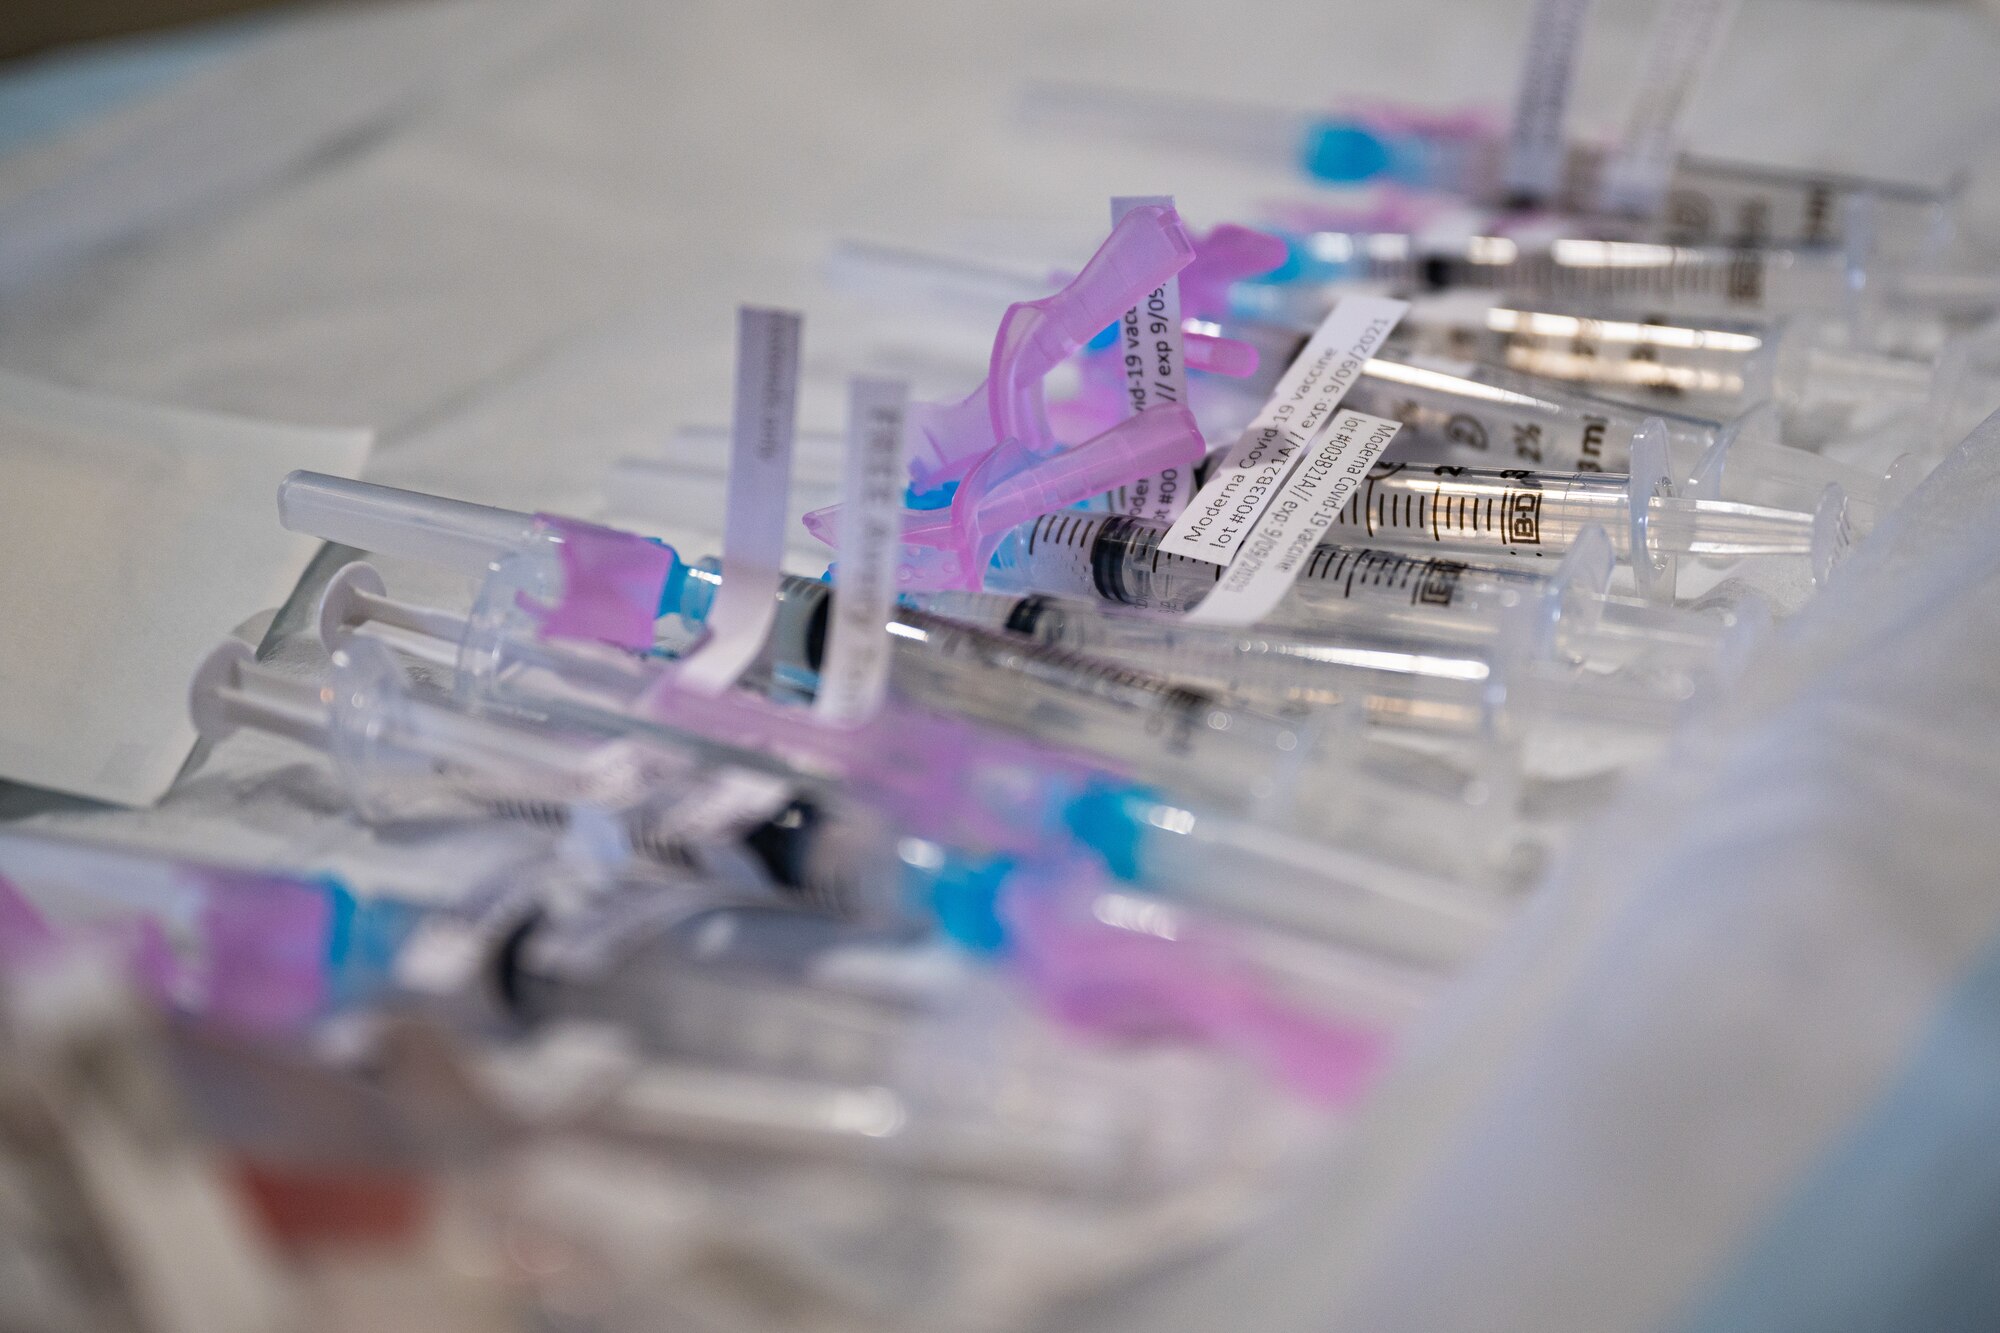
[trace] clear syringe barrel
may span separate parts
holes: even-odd
[[[1791,168],[1684,156],[1674,166],[1658,228],[1664,239],[1679,244],[1840,244],[1852,228],[1865,228],[1876,251],[1901,257],[1936,254],[1952,242],[1954,190]]]
[[[1083,608],[1092,603],[1172,613],[1190,611],[1217,584],[1222,567],[1159,551],[1163,527],[1128,518],[1054,514],[1010,532],[997,549],[986,585],[989,590],[1045,598],[1008,603],[1003,615],[988,595],[928,594],[922,604],[952,615],[1036,635],[1080,654],[1129,662],[1157,661],[1162,672],[1256,700],[1284,690],[1286,673],[1297,676],[1281,699],[1327,702],[1323,695],[1367,698],[1369,714],[1425,725],[1466,726],[1467,683],[1484,677],[1480,655],[1502,636],[1503,622],[1527,609],[1542,629],[1538,646],[1555,660],[1618,667],[1640,662],[1687,671],[1703,670],[1714,659],[1716,628],[1709,622],[1606,594],[1616,543],[1570,539],[1563,567],[1545,570],[1508,561],[1450,558],[1331,543],[1318,546],[1276,610],[1252,633],[1178,623],[1160,616],[1089,615]]]
[[[1905,182],[1738,161],[1682,155],[1675,161],[1657,212],[1642,219],[1620,219],[1643,227],[1643,238],[1687,246],[1704,245],[1754,247],[1839,245],[1859,231],[1865,234],[1872,251],[1902,257],[1928,257],[1946,248],[1954,238],[1952,207],[1958,186],[1940,189]],[[1572,143],[1566,161],[1562,191],[1556,206],[1564,213],[1583,216],[1599,210],[1604,151],[1596,144]]]
[[[575,543],[616,543],[662,566],[663,594],[678,590],[688,573],[670,546],[634,533],[559,516],[506,510],[393,487],[296,470],[281,482],[278,493],[280,520],[284,527],[367,552],[431,564],[480,579],[505,566],[518,592],[529,594],[545,607],[563,601],[569,547]],[[510,602],[502,611],[509,616],[515,609]]]
[[[1669,476],[1697,485],[1697,495],[1811,510],[1828,484],[1840,484],[1857,502],[1880,502],[1886,477],[1779,443],[1800,419],[1760,400],[1727,418],[1669,413],[1506,367],[1428,354],[1406,346],[1367,361],[1349,393],[1350,404],[1403,425],[1386,456],[1388,461],[1527,467],[1531,470],[1624,473],[1632,470],[1635,443],[1645,431],[1663,444]],[[1822,427],[1865,400],[1878,410],[1900,390],[1912,424],[1932,420],[1928,370],[1910,360],[1793,343],[1780,355],[1774,384],[1798,389],[1784,404],[1817,414]],[[1940,362],[1938,393],[1956,382]],[[1513,318],[1517,310],[1461,301]],[[1280,368],[1297,348],[1288,345],[1272,361]],[[1812,384],[1846,386],[1820,396]],[[1593,319],[1599,327],[1641,328]]]
[[[594,1117],[626,1141],[685,1139],[896,1170],[1066,1194],[1131,1199],[1196,1180],[1214,1159],[1204,1148],[1221,1129],[1222,1095],[1206,1064],[1183,1066],[1165,1083],[1143,1083],[1042,1025],[977,993],[938,1009],[864,1011],[855,999],[833,1005],[815,988],[746,985],[657,966],[647,978],[633,978],[621,1000],[644,1007],[651,992],[660,1004],[645,1021],[655,1045],[713,1048],[718,1056],[677,1059],[634,1079],[604,1104]]]
[[[1239,283],[1233,297],[1236,313],[1244,317],[1316,322],[1337,299],[1344,283],[1384,284],[1410,292],[1487,291],[1588,305],[1603,310],[1729,315],[1843,311],[1852,304],[1854,273],[1844,250],[1816,247],[1749,249],[1560,237],[1542,247],[1503,236],[1475,236],[1448,246],[1405,232],[1319,231],[1293,239],[1299,276],[1285,284]]]
[[[938,616],[1003,629],[1103,660],[1129,665],[1261,710],[1355,706],[1372,722],[1389,728],[1466,735],[1489,724],[1494,655],[1513,646],[1504,615],[1467,623],[1464,639],[1454,642],[1409,635],[1388,619],[1317,629],[1265,624],[1246,629],[1197,624],[1178,617],[1038,594],[1024,598],[950,591],[915,595],[924,609]],[[1556,672],[1581,664],[1608,671],[1640,667],[1646,675],[1632,688],[1635,698],[1697,679],[1715,668],[1730,626],[1725,619],[1600,593],[1522,571],[1549,594],[1516,608],[1540,638],[1518,644]],[[1659,710],[1649,704],[1640,710],[1648,726]],[[1549,714],[1563,714],[1561,697]],[[1608,540],[1599,549],[1608,563]]]
[[[1393,334],[1391,347],[1423,355],[1483,362],[1551,380],[1577,384],[1598,393],[1706,415],[1734,413],[1770,395],[1781,326],[1768,321],[1720,318],[1705,320],[1659,316],[1618,317],[1472,293],[1417,298]]]
[[[1038,595],[1019,599],[982,593],[942,592],[917,595],[928,618],[1005,629],[1009,633],[1139,671],[1157,672],[1185,688],[1257,708],[1360,706],[1371,720],[1402,728],[1461,734],[1477,732],[1485,721],[1484,692],[1491,668],[1478,648],[1431,646],[1379,630],[1292,631],[1264,625],[1248,632],[1195,624],[1162,614],[1094,612],[1089,604]]]
[[[1632,478],[1618,475],[1389,464],[1376,466],[1329,526],[1331,535],[1390,546],[1537,556],[1561,556],[1592,526],[1608,533],[1620,558],[1630,560],[1636,547],[1655,561],[1685,555],[1716,559],[1766,555],[1817,555],[1821,521],[1816,514],[1730,501],[1684,499],[1660,482],[1652,488],[1644,510],[1634,513]]]
[[[810,954],[837,946],[854,927],[824,918],[737,907],[719,911],[691,902],[686,920],[659,929],[643,919],[625,930],[618,954],[585,972],[544,956],[558,951],[539,948],[549,931],[566,929],[568,922],[529,922],[525,944],[499,952],[494,961],[499,991],[523,1018],[538,1022],[583,1018],[615,1021],[661,1054],[776,1072],[877,1082],[885,1078],[891,1053],[914,1015],[907,1007],[812,985],[787,971],[810,973]],[[730,934],[783,932],[794,958],[777,957],[781,966],[735,965],[702,936],[716,936],[726,928]]]
[[[1094,842],[1130,849],[1132,877],[1168,896],[1314,938],[1356,945],[1415,963],[1447,966],[1466,961],[1498,931],[1504,919],[1503,905],[1482,890],[1310,838],[1186,809],[1145,792],[1106,792],[1077,802],[1070,815],[1073,828]]]
[[[1330,629],[1357,622],[1392,625],[1447,641],[1480,636],[1506,609],[1524,598],[1543,595],[1551,585],[1542,573],[1328,543],[1317,548],[1267,624]],[[984,585],[989,591],[1050,596],[1176,613],[1196,607],[1218,583],[1224,567],[1158,550],[1164,527],[1125,517],[1055,513],[1010,531],[997,547]],[[1094,648],[1075,642],[1076,650],[1090,653]]]
[[[604,765],[606,746],[600,739],[469,715],[414,694],[393,656],[380,643],[350,639],[335,656],[333,669],[323,684],[294,678],[256,664],[247,646],[229,642],[206,658],[190,686],[190,711],[200,733],[212,740],[244,727],[290,737],[323,751],[332,759],[355,811],[370,822],[393,823],[508,815],[545,825],[559,824],[570,801],[613,802],[612,780],[621,773]],[[628,803],[637,793],[627,790],[618,803]]]
[[[1707,452],[1726,427],[1714,420],[1667,414],[1570,389],[1527,374],[1479,363],[1408,354],[1371,358],[1346,398],[1354,408],[1402,423],[1391,456],[1405,460],[1442,461],[1565,472],[1627,472],[1631,466],[1631,442],[1649,418],[1664,422],[1670,456],[1692,460]]]
[[[624,853],[737,890],[769,894],[787,904],[811,903],[854,916],[895,915],[881,888],[894,882],[891,833],[868,807],[775,775],[708,761],[690,749],[629,737],[611,739],[548,722],[528,723],[500,713],[471,713],[414,692],[387,648],[364,635],[349,635],[323,688],[251,663],[247,650],[231,644],[210,657],[191,687],[191,707],[205,736],[242,726],[284,734],[324,749],[334,761],[357,813],[371,822],[388,825],[494,818],[554,831],[570,827],[580,806],[598,810]]]
[[[1566,301],[1591,301],[1613,309],[1659,309],[1686,314],[1829,312],[1845,309],[1853,299],[1855,275],[1847,252],[1832,247],[1742,248],[1726,246],[1680,246],[1568,238],[1552,241],[1547,250],[1524,253],[1511,264],[1503,282],[1507,289],[1545,294]],[[1459,266],[1469,273],[1478,266],[1467,261]]]
[[[1150,782],[1233,802],[1266,789],[1303,741],[1293,723],[1224,705],[1215,697],[1142,669],[1117,664],[903,607],[893,623],[896,650],[892,681],[899,693],[919,705],[949,709],[1047,742],[1098,754]],[[832,588],[823,582],[787,577],[766,655],[776,678],[815,686],[824,652]]]
[[[1608,398],[1715,420],[1730,418],[1769,398],[1783,409],[1788,434],[1821,441],[1847,430],[1860,416],[1894,410],[1919,410],[1956,387],[1954,358],[1837,346],[1820,321],[1612,315],[1472,293],[1418,299],[1397,329],[1391,344],[1398,354],[1480,361],[1544,380],[1567,382]]]

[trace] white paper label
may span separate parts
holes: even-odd
[[[1565,128],[1568,100],[1577,50],[1592,0],[1538,0],[1531,24],[1515,106],[1504,173],[1504,185],[1510,197],[1531,203],[1554,194],[1561,182],[1567,151]]]
[[[731,687],[761,650],[775,617],[787,527],[802,319],[797,313],[744,306],[739,309],[736,377],[722,559],[723,580],[707,622],[708,633],[674,677],[679,684],[705,694],[719,694]]]
[[[1602,163],[1597,193],[1599,206],[1611,212],[1651,215],[1662,206],[1697,89],[1713,64],[1739,7],[1739,0],[1665,0],[1658,8],[1632,94],[1624,129]]]
[[[1348,410],[1335,411],[1330,427],[1291,474],[1214,589],[1185,618],[1194,623],[1236,626],[1253,624],[1270,615],[1305,568],[1326,531],[1399,429],[1399,423]]]
[[[1312,441],[1327,424],[1347,391],[1409,307],[1406,302],[1378,297],[1348,296],[1338,303],[1282,377],[1273,394],[1227,458],[1160,541],[1162,551],[1218,564],[1229,563]]]
[[[880,708],[888,686],[892,641],[886,629],[895,603],[908,449],[904,430],[909,388],[902,382],[857,377],[849,382],[849,414],[834,576],[835,592],[827,651],[818,682],[815,710],[824,721],[846,727],[864,722]]]
[[[1130,416],[1158,403],[1187,403],[1183,326],[1179,282],[1177,274],[1123,316],[1113,354],[1118,362]],[[1175,467],[1110,491],[1106,511],[1167,524],[1183,512],[1194,484],[1190,470]],[[1114,197],[1110,204],[1114,227],[1134,208],[1145,206],[1174,207],[1172,196]]]

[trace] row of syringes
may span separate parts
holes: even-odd
[[[1390,188],[1368,212],[1309,204],[1192,239],[1169,205],[1141,201],[1076,277],[851,243],[838,249],[832,276],[905,314],[999,322],[982,392],[912,418],[930,453],[911,472],[895,601],[878,627],[887,696],[863,717],[832,720],[849,551],[824,578],[682,553],[639,529],[701,527],[724,507],[723,433],[687,432],[675,458],[627,459],[609,484],[628,528],[297,472],[278,491],[281,524],[361,554],[310,585],[310,677],[227,641],[195,673],[189,710],[207,744],[301,747],[377,847],[442,835],[505,850],[440,902],[373,895],[309,862],[254,870],[10,830],[0,842],[0,1066],[76,1070],[77,1111],[32,1122],[100,1134],[76,1160],[108,1159],[99,1127],[129,1118],[156,1152],[173,1095],[143,1075],[147,1040],[202,1077],[187,1114],[209,1149],[283,1178],[458,1179],[482,1152],[522,1168],[524,1217],[586,1181],[657,1190],[662,1161],[724,1194],[782,1161],[838,1173],[840,1197],[888,1178],[896,1217],[960,1188],[1111,1213],[1254,1170],[1213,1145],[1282,1132],[1266,1086],[1337,1113],[1363,1093],[1453,974],[1488,946],[1545,864],[1712,693],[1753,670],[1770,623],[1818,588],[2000,395],[1999,281],[1966,261],[1950,191],[1678,157],[1649,207],[1621,205],[1612,152],[1574,141],[1547,196],[1523,202],[1506,182],[1506,143],[1484,119],[1359,105],[1319,114],[1042,87],[1028,101],[1041,125],[1106,129],[1298,166],[1317,181]],[[1225,615],[1231,566],[1178,552],[1149,472],[1066,491],[1135,420],[1203,487],[1352,297],[1389,294],[1401,312],[1338,399],[1391,431],[1260,615]],[[1137,412],[1117,338],[1122,315],[1178,282],[1187,395]],[[623,1255],[689,1252],[685,1195],[615,1212],[618,1243],[576,1247],[663,1310],[673,1284]],[[76,986],[44,963],[73,949],[176,1018],[161,1029],[104,1001],[83,1026],[42,1022]],[[846,461],[807,437],[792,550],[824,556]],[[759,588],[756,653],[722,689],[697,686],[714,641]],[[881,1276],[841,1241],[802,1244],[797,1271],[866,1291]],[[405,595],[442,572],[470,585],[461,603]],[[187,1167],[177,1216],[218,1217]],[[506,1247],[547,1270],[532,1227],[508,1225]],[[776,1210],[754,1188],[758,1237],[784,1244]],[[1069,361],[1075,389],[1053,394],[1040,379]],[[570,609],[615,606],[620,630]]]

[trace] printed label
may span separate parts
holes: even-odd
[[[1510,135],[1503,182],[1511,201],[1532,203],[1546,198],[1558,190],[1566,158],[1565,120],[1576,54],[1591,0],[1538,0],[1532,19]]]
[[[1698,86],[1712,66],[1739,7],[1739,0],[1666,0],[1658,8],[1640,67],[1623,131],[1602,162],[1597,193],[1597,204],[1606,211],[1647,216],[1662,208]]]
[[[745,307],[739,309],[736,377],[722,557],[723,579],[707,622],[707,635],[673,676],[680,685],[713,696],[730,688],[761,650],[775,618],[787,524],[802,318],[791,311]]]
[[[848,434],[844,464],[830,633],[814,706],[820,718],[837,725],[858,725],[878,712],[887,689],[893,643],[886,629],[895,603],[908,449],[905,428],[908,388],[901,382],[856,377],[849,384]]]
[[[1505,517],[1506,527],[1503,540],[1509,545],[1538,545],[1540,541],[1540,512],[1542,496],[1540,490],[1511,490],[1505,496]]]
[[[1399,429],[1398,423],[1352,411],[1335,412],[1329,430],[1292,474],[1209,595],[1186,616],[1195,623],[1241,626],[1259,622],[1274,610],[1311,559],[1323,536]]]
[[[1134,415],[1158,403],[1184,404],[1187,400],[1183,328],[1179,282],[1177,274],[1125,313],[1119,327],[1119,338],[1114,355],[1118,357],[1129,415]],[[1110,493],[1109,511],[1158,523],[1170,523],[1185,509],[1193,484],[1185,469],[1175,468],[1137,480]],[[1144,206],[1174,207],[1172,196],[1115,197],[1110,203],[1114,227],[1132,210]]]
[[[1161,550],[1216,564],[1229,564],[1314,439],[1327,426],[1345,394],[1409,307],[1404,301],[1352,295],[1339,302],[1283,376],[1273,394],[1227,458],[1160,541]]]

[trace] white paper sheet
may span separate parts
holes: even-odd
[[[278,527],[274,498],[279,478],[296,467],[354,476],[371,448],[369,432],[283,426],[101,397],[0,372],[0,605],[7,631],[0,635],[0,777],[126,805],[148,805],[166,791],[195,740],[185,701],[186,681],[207,650],[249,616],[285,599],[318,544]]]

